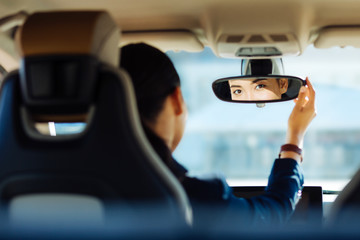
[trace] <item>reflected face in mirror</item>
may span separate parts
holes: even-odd
[[[239,101],[252,101],[271,100],[275,100],[282,99],[282,94],[286,93],[288,89],[288,79],[284,78],[277,79],[275,78],[252,78],[248,79],[236,79],[228,80],[229,85],[231,93],[231,99]]]
[[[231,102],[261,103],[270,102],[287,101],[297,97],[301,86],[304,86],[306,82],[300,78],[292,76],[280,75],[267,75],[263,76],[237,76],[219,79],[213,82],[212,87],[215,94],[220,100]]]

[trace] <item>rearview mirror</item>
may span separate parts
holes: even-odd
[[[220,100],[232,102],[240,102],[257,103],[274,102],[291,100],[297,97],[301,86],[304,86],[306,82],[298,77],[279,75],[268,75],[264,76],[241,76],[218,79],[213,83],[212,87],[215,94]]]

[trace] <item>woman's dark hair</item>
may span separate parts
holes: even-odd
[[[162,108],[166,97],[174,91],[176,87],[180,85],[180,80],[173,64],[166,54],[155,48],[143,43],[137,44],[130,44],[123,47],[120,52],[120,66],[127,71],[132,79],[133,84],[140,116],[142,120],[154,121]]]
[[[224,82],[217,83],[213,83],[212,87],[215,94],[219,98],[223,100],[231,100],[231,91],[230,86],[228,81],[222,81]]]

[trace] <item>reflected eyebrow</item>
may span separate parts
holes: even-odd
[[[259,78],[261,79],[256,79],[252,81],[251,80],[251,84],[254,84],[260,81],[264,81],[263,80],[267,81],[269,79],[265,78]],[[231,85],[230,88],[235,87],[243,87],[240,85]]]
[[[263,78],[259,79],[257,79],[252,81],[252,84],[254,84],[260,81],[264,81],[263,80],[267,81],[269,79]]]

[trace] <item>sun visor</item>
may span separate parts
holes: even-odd
[[[317,48],[328,48],[336,46],[344,47],[347,46],[352,46],[358,48],[360,48],[360,27],[356,26],[352,27],[351,26],[347,26],[341,27],[342,26],[339,26],[335,27],[328,27],[324,28],[320,31],[318,36],[313,45]]]
[[[96,57],[99,61],[118,66],[118,52],[113,50],[118,46],[120,36],[120,32],[117,26],[108,13],[101,11],[93,11],[81,12],[46,12],[36,13],[28,17],[26,21],[19,32],[18,40],[19,50],[22,57],[53,55],[91,55]]]
[[[136,43],[143,42],[153,46],[165,52],[170,50],[177,51],[183,50],[190,52],[200,52],[205,48],[202,44],[198,39],[195,34],[189,31],[147,31],[143,32],[122,32],[121,45],[123,46],[130,43]]]

